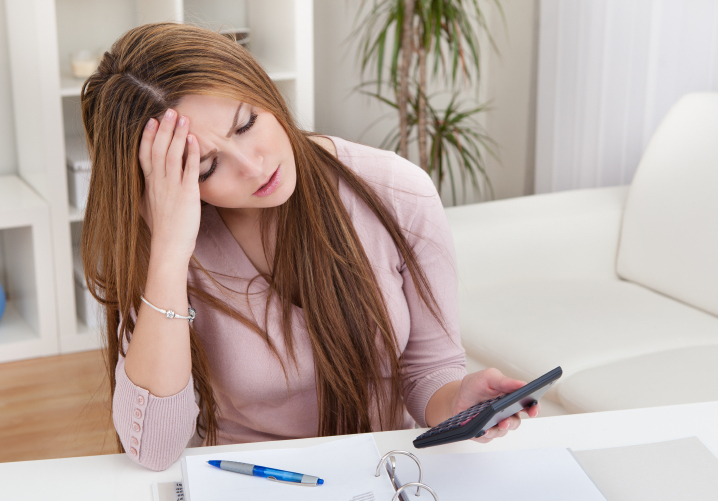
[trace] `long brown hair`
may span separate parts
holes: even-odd
[[[297,127],[275,84],[246,50],[223,35],[189,25],[162,23],[141,26],[126,33],[105,53],[97,72],[88,79],[81,92],[82,114],[93,167],[82,235],[82,256],[88,288],[104,306],[107,369],[114,394],[114,372],[125,338],[128,342],[135,325],[130,311],[138,311],[150,258],[150,232],[139,212],[145,182],[137,156],[143,127],[151,117],[160,117],[167,108],[176,106],[182,97],[192,94],[223,96],[249,103],[272,113],[286,131],[293,149],[297,174],[296,190],[285,203],[262,214],[262,240],[272,272],[268,278],[267,309],[275,293],[282,301],[283,336],[290,359],[295,363],[291,319],[292,300],[302,306],[313,351],[319,410],[318,435],[371,432],[371,408],[378,408],[381,429],[396,428],[401,412],[402,360],[387,308],[369,261],[328,172],[335,171],[378,218],[392,238],[405,261],[419,295],[441,326],[447,330],[430,286],[398,224],[370,186]],[[194,327],[190,327],[192,372],[201,412],[196,427],[207,444],[216,444],[217,408],[211,385],[208,360]],[[188,283],[188,295],[243,323],[264,339],[285,366],[266,332],[230,304]],[[270,217],[276,245],[273,256],[268,254]],[[193,255],[190,263],[217,283]],[[385,385],[383,370],[389,370],[390,384]]]

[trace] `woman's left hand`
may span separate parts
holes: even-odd
[[[526,382],[512,379],[505,376],[497,369],[493,368],[469,374],[462,380],[456,396],[452,412],[452,416],[478,403],[501,395],[510,393],[524,386]],[[482,443],[487,443],[495,438],[504,436],[511,430],[516,430],[522,421],[518,413],[505,419],[490,429],[481,437],[472,440]],[[541,404],[537,403],[525,410],[530,418],[538,416]]]

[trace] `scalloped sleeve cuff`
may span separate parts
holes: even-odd
[[[115,371],[116,383],[113,401],[113,419],[114,425],[127,454],[133,461],[149,469],[156,471],[164,470],[178,459],[194,434],[196,421],[199,411],[195,398],[193,379],[191,375],[187,386],[177,394],[167,397],[156,397],[147,390],[132,383],[126,374],[124,357],[120,356]]]

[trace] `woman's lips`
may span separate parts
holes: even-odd
[[[278,167],[267,182],[254,193],[253,194],[254,196],[263,197],[271,195],[275,191],[279,185],[281,180],[281,176],[280,167]]]

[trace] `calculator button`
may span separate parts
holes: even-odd
[[[471,421],[475,416],[471,416],[461,423],[462,426]]]

